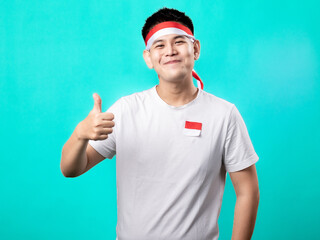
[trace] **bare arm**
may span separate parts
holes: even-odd
[[[90,139],[95,140],[102,140],[108,138],[108,134],[112,133],[113,129],[111,128],[116,124],[112,121],[114,118],[114,114],[106,112],[101,114],[101,100],[99,96],[94,94],[95,103],[94,107],[86,118],[78,124],[71,136],[68,140],[63,147],[62,152],[60,166],[62,174],[66,177],[76,177],[82,174],[87,171],[105,158],[93,149],[88,143]]]
[[[89,140],[85,139],[81,139],[77,133],[79,126],[79,124],[63,147],[62,152],[61,161],[60,165],[61,171],[65,177],[76,177],[80,175],[84,172],[87,165],[88,160],[87,159],[86,150],[88,143]]]
[[[258,180],[255,165],[249,167],[240,171],[234,172],[230,172],[229,174],[235,190],[237,198],[236,203],[234,215],[234,219],[232,236],[232,240],[247,240],[251,239],[253,232],[255,224],[260,196],[259,191]]]

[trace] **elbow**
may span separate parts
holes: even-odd
[[[258,207],[260,200],[260,193],[258,189],[257,193],[254,194],[254,198],[257,205]]]
[[[70,174],[63,169],[62,165],[60,165],[60,170],[63,176],[67,178],[73,177],[70,175]]]
[[[79,176],[82,174],[78,174],[68,173],[61,170],[63,176],[67,178],[74,178]]]
[[[62,174],[65,178],[72,178],[73,176],[69,174],[68,174],[61,170]]]
[[[257,190],[252,193],[251,194],[251,198],[254,203],[255,201],[256,206],[260,205],[259,204],[260,198],[260,193],[258,188]]]
[[[74,172],[70,171],[69,172],[65,166],[64,166],[62,161],[61,160],[60,166],[60,170],[63,176],[67,178],[74,178],[79,176],[80,175],[82,174],[78,174]]]
[[[78,176],[82,174],[76,174],[74,171],[70,170],[70,166],[69,168],[66,162],[66,159],[64,151],[64,149],[62,149],[60,164],[60,170],[63,176],[67,178],[73,178]]]
[[[69,171],[68,171],[61,166],[60,165],[60,170],[63,176],[67,178],[74,178],[80,176],[81,174]]]
[[[251,197],[250,198],[257,202],[258,203],[259,203],[260,197],[260,192],[258,187],[256,188],[255,188],[248,192],[247,195]]]
[[[238,192],[237,197],[237,199],[246,199],[247,201],[256,202],[254,203],[259,204],[260,198],[260,193],[259,188],[253,188],[255,189],[250,188],[252,189],[246,189],[246,191],[244,191]]]
[[[260,199],[260,193],[259,188],[257,185],[252,192],[253,197],[256,199],[257,199],[258,202]]]

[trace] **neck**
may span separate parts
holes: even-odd
[[[166,102],[168,104],[172,106],[181,106],[186,104],[190,102],[194,99],[195,99],[197,95],[199,90],[194,85],[192,79],[192,75],[191,75],[177,81],[171,81],[165,80],[160,77],[159,78],[159,83],[156,87],[157,92],[160,98]]]

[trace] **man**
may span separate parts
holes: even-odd
[[[193,69],[195,60],[200,56],[200,43],[193,35],[192,20],[183,13],[173,9],[163,8],[148,18],[142,30],[142,34],[146,45],[143,56],[147,66],[157,72],[159,79],[159,84],[147,90],[122,97],[118,100],[105,112],[101,113],[101,100],[97,93],[93,95],[95,102],[94,107],[85,120],[80,122],[62,150],[61,169],[65,177],[75,177],[82,174],[106,158],[111,159],[116,155],[117,196],[118,212],[117,239],[122,240],[132,239],[147,240],[165,239],[172,240],[197,240],[218,239],[219,233],[217,225],[225,183],[226,172],[229,172],[237,197],[235,209],[232,239],[250,239],[253,232],[259,200],[259,190],[255,164],[259,159],[250,140],[246,126],[236,106],[203,90],[203,83]],[[198,89],[193,85],[192,75],[198,80]]]

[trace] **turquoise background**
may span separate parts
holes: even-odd
[[[201,55],[194,67],[204,82],[204,90],[237,105],[246,124],[255,149],[260,159],[257,164],[260,192],[260,203],[253,239],[316,239],[320,235],[319,226],[319,148],[320,96],[319,92],[320,34],[319,1],[188,1],[184,0],[166,1],[0,1],[0,96],[1,116],[0,120],[1,150],[0,185],[1,189],[0,208],[0,239],[115,239],[117,219],[115,161],[107,159],[78,178],[65,178],[60,171],[61,150],[78,123],[84,119],[93,107],[92,93],[96,92],[101,96],[103,112],[120,97],[150,88],[159,83],[155,71],[148,69],[142,57],[144,46],[141,30],[146,18],[163,6],[176,8],[190,16],[195,26],[195,35],[201,44]],[[235,199],[235,193],[228,175],[219,221],[220,239],[231,239]]]

